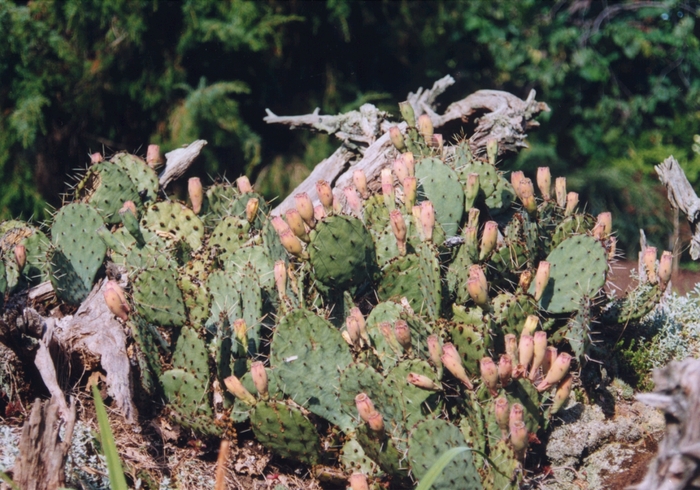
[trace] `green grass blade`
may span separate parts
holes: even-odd
[[[106,459],[111,488],[114,490],[128,490],[128,487],[109,422],[106,410],[97,386],[93,385],[92,389],[95,406],[100,432],[101,443]]]
[[[19,486],[4,472],[0,471],[0,480],[4,481],[6,483],[14,490],[20,490]]]

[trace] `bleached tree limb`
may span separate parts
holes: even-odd
[[[693,260],[700,258],[700,229],[698,225],[700,221],[700,200],[688,180],[678,162],[673,156],[670,156],[661,163],[654,167],[660,180],[667,187],[667,195],[672,208],[677,209],[685,213],[690,224],[692,235],[690,247],[690,255]]]
[[[281,214],[293,206],[293,195],[305,191],[314,202],[318,201],[315,185],[318,180],[327,180],[334,188],[334,194],[348,212],[342,189],[351,183],[353,170],[360,168],[365,171],[370,187],[377,187],[381,169],[387,167],[398,154],[389,140],[388,131],[391,126],[398,126],[403,133],[407,127],[406,123],[394,123],[386,119],[387,114],[366,103],[359,110],[344,115],[332,116],[320,116],[317,109],[310,115],[283,117],[277,116],[268,111],[266,122],[288,124],[291,128],[304,127],[335,133],[344,141],[341,147],[331,156],[318,164],[310,176],[273,210],[273,214]],[[534,119],[540,112],[549,111],[547,104],[535,100],[534,90],[525,101],[504,91],[481,90],[449,106],[444,114],[440,115],[435,112],[435,99],[455,82],[449,75],[437,81],[430,90],[419,89],[415,94],[409,94],[408,99],[417,117],[424,113],[429,115],[436,129],[456,120],[466,122],[486,109],[486,114],[478,118],[475,131],[469,140],[470,149],[476,156],[485,153],[486,140],[494,138],[499,141],[499,155],[525,147],[526,131],[539,125]],[[363,143],[369,146],[359,146],[354,143]]]
[[[159,182],[162,190],[164,190],[170,182],[182,176],[196,158],[207,143],[207,140],[197,140],[183,148],[179,148],[166,153],[166,164],[164,169],[159,176]]]

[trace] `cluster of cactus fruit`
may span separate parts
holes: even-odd
[[[646,282],[626,298],[608,298],[602,290],[616,249],[609,212],[595,218],[579,210],[577,193],[567,191],[564,177],[552,181],[548,168],[539,168],[535,185],[520,172],[512,172],[508,181],[496,167],[497,143],[491,141],[484,156],[473,156],[466,141],[446,146],[425,114],[416,121],[409,104],[401,104],[407,130],[390,129],[397,156],[381,173],[381,194],[370,194],[363,170],[354,171],[353,186],[333,192],[328,182],[317,182],[318,205],[303,193],[295,196],[296,207],[276,217],[245,178],[204,188],[195,177],[188,184],[190,205],[162,198],[155,169],[157,153],[144,160],[123,152],[104,162],[98,154],[75,190],[74,200],[55,213],[48,238],[39,228],[14,220],[0,225],[0,290],[7,294],[49,279],[59,300],[76,305],[84,300],[110,261],[122,267],[130,280],[126,292],[112,279],[103,291],[106,303],[131,334],[140,390],[145,399],[163,399],[173,420],[203,436],[221,436],[232,423],[249,423],[257,439],[280,456],[312,465],[341,465],[353,490],[382,482],[402,489],[421,479],[444,452],[459,445],[471,447],[449,463],[432,488],[518,488],[529,446],[570,396],[575,368],[583,366],[591,347],[591,322],[598,321],[599,328],[641,317],[657,303],[670,275],[670,254],[664,253],[657,265],[655,248],[645,252]],[[352,211],[342,214],[341,196]]]

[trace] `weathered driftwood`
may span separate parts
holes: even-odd
[[[76,406],[72,402],[68,411],[59,417],[60,406],[55,399],[44,401],[36,398],[29,417],[24,425],[19,445],[19,455],[13,471],[13,479],[21,490],[55,490],[65,485],[65,463],[71,445],[71,441],[76,418]],[[59,437],[61,426],[65,427],[63,438]],[[64,419],[62,424],[60,418]]]
[[[104,301],[103,290],[107,280],[100,280],[75,314],[58,318],[41,316],[32,308],[24,308],[22,322],[25,330],[39,335],[38,346],[34,354],[34,362],[62,417],[69,411],[64,393],[70,387],[62,386],[57,375],[57,367],[64,367],[74,358],[79,358],[84,364],[90,360],[95,366],[99,363],[106,374],[107,393],[114,399],[116,406],[128,422],[132,423],[136,422],[138,414],[134,404],[131,382],[130,361],[127,352],[127,336],[124,327],[111,312]],[[126,277],[122,274],[121,285],[126,287]],[[36,287],[45,294],[45,287],[40,285]]]
[[[658,165],[655,168],[660,180],[667,188],[667,195],[672,208],[679,210],[685,213],[690,224],[692,235],[690,247],[690,253],[693,260],[700,258],[700,228],[697,226],[700,221],[700,200],[688,180],[678,162],[673,156],[670,156]]]
[[[183,148],[179,148],[171,151],[166,154],[166,164],[164,169],[159,176],[159,182],[162,190],[164,190],[170,182],[182,176],[199,154],[204,146],[207,144],[207,140],[197,140]]]
[[[666,421],[665,438],[660,442],[657,456],[651,464],[644,480],[633,488],[637,490],[675,490],[700,488],[700,416],[700,359],[687,359],[681,362],[672,362],[664,368],[655,370],[653,374],[655,389],[653,393],[637,395],[637,399],[664,412]]]
[[[381,169],[389,165],[398,154],[389,139],[388,129],[396,124],[403,132],[407,127],[405,123],[398,124],[387,120],[387,114],[367,103],[357,111],[335,116],[320,116],[317,109],[311,114],[299,116],[276,116],[269,110],[265,122],[285,124],[293,128],[302,127],[336,134],[344,143],[329,157],[316,165],[310,176],[296,188],[294,192],[273,210],[273,214],[281,214],[294,205],[293,195],[305,191],[314,202],[318,201],[315,185],[318,180],[327,180],[334,188],[334,194],[345,210],[349,212],[343,191],[352,181],[352,172],[357,169],[365,170],[370,188],[378,187]],[[466,123],[477,113],[488,111],[478,119],[475,132],[468,141],[473,154],[481,154],[485,151],[486,141],[495,137],[499,143],[499,154],[525,147],[526,131],[538,125],[533,118],[541,112],[550,110],[546,104],[535,100],[535,91],[524,101],[504,91],[481,90],[449,106],[443,115],[435,113],[435,99],[455,82],[451,75],[436,81],[431,89],[410,93],[407,98],[417,117],[424,113],[429,115],[435,128],[439,128],[452,121],[458,120]]]

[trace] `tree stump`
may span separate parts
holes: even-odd
[[[34,403],[29,417],[24,425],[19,445],[20,455],[15,465],[13,479],[22,490],[54,490],[65,486],[65,463],[71,444],[76,415],[76,406],[73,402],[65,416],[65,431],[62,441],[59,436],[59,432],[62,425],[59,415],[59,404],[53,400],[43,401],[37,398]]]
[[[700,488],[700,404],[700,359],[687,359],[681,362],[671,362],[666,367],[655,370],[653,376],[656,387],[653,393],[637,395],[637,399],[664,412],[666,421],[666,429],[664,438],[660,444],[658,454],[651,464],[644,480],[634,488],[638,490],[676,490]]]

